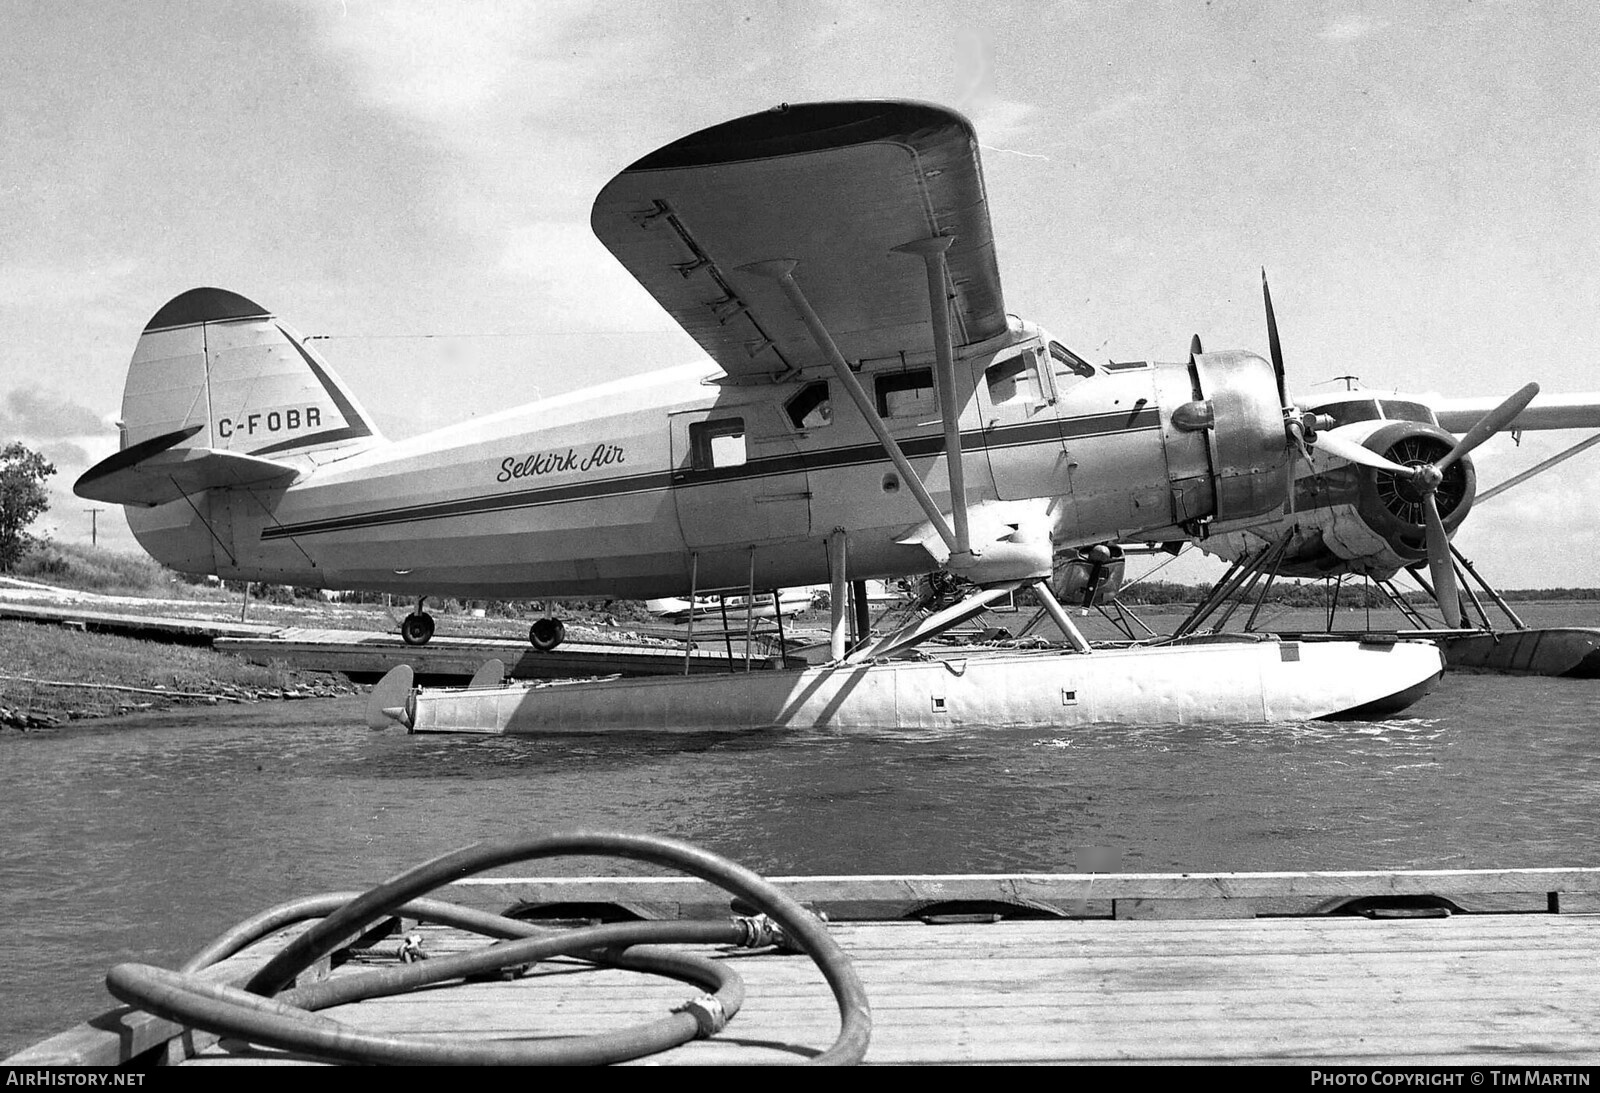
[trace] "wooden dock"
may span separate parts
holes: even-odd
[[[1268,1063],[1333,1066],[1571,1067],[1600,1062],[1600,869],[1178,875],[1166,874],[772,878],[774,886],[836,917],[828,928],[863,980],[873,1015],[866,1063]],[[350,1028],[426,1038],[579,1036],[654,1020],[695,995],[695,987],[652,976],[554,958],[520,979],[430,989],[321,1011]],[[806,956],[688,947],[734,965],[748,991],[743,1007],[723,1032],[650,1058],[661,1064],[795,1064],[825,1049],[839,1032],[839,1012],[818,968]],[[6,1059],[7,1065],[108,1065],[151,1051],[143,1060],[203,1065],[293,1061],[278,1052],[182,1030],[149,1015],[123,1009]],[[466,904],[553,903],[569,913],[601,904],[674,912],[727,907],[726,897],[699,880],[674,878],[489,878],[459,881],[441,894]],[[421,927],[423,953],[438,958],[484,942],[452,929]],[[399,944],[392,937],[332,972],[335,977],[397,960]],[[235,980],[285,943],[280,938],[218,972]]]
[[[0,619],[13,619],[61,625],[83,630],[118,634],[131,637],[197,644],[210,644],[219,639],[251,639],[268,637],[282,629],[274,625],[199,618],[173,617],[93,609],[62,603],[23,603],[0,600]]]
[[[407,646],[397,634],[373,631],[293,627],[270,624],[113,611],[58,602],[26,603],[0,600],[0,619],[15,619],[150,640],[207,645],[260,665],[282,664],[302,670],[343,673],[354,678],[375,680],[397,665],[410,664],[422,681],[432,684],[465,682],[490,658],[501,660],[510,679],[566,679],[614,675],[637,676],[745,671],[745,657],[719,647],[686,649],[669,641],[653,643],[566,642],[549,652],[538,652],[521,638],[437,636],[425,646]],[[752,656],[751,669],[760,670],[781,666],[775,656]],[[801,660],[790,658],[789,667],[804,666]]]
[[[407,646],[398,635],[368,631],[286,628],[267,636],[217,638],[213,647],[258,664],[282,663],[299,669],[342,673],[357,679],[376,679],[400,664],[411,665],[420,680],[432,683],[469,679],[486,660],[499,659],[505,666],[509,679],[561,679],[613,675],[632,676],[685,674],[720,673],[745,669],[742,655],[730,659],[724,651],[656,645],[566,642],[546,653],[535,650],[523,639],[436,636],[424,646]],[[761,670],[777,666],[772,658],[754,657],[751,668]]]

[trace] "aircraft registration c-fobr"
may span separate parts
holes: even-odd
[[[591,212],[595,234],[708,354],[710,360],[562,395],[402,441],[387,441],[333,370],[288,324],[247,298],[215,287],[187,291],[156,311],[136,345],[123,400],[121,450],[80,477],[79,496],[125,505],[136,538],[156,559],[183,572],[311,586],[464,598],[672,597],[952,571],[987,589],[1046,586],[1057,552],[1130,538],[1179,540],[1281,511],[1289,493],[1287,466],[1308,432],[1284,394],[1281,364],[1244,351],[1194,352],[1184,362],[1092,365],[1036,326],[1006,313],[975,133],[966,118],[940,107],[910,102],[850,101],[787,106],[695,132],[636,161],[601,190]],[[420,606],[407,640],[427,640]]]

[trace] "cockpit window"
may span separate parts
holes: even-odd
[[[1437,426],[1437,421],[1433,412],[1428,406],[1411,401],[1391,400],[1380,400],[1384,418],[1391,420],[1411,421]]]
[[[1356,400],[1331,403],[1317,408],[1316,412],[1332,418],[1335,426],[1342,426],[1362,421],[1375,420],[1381,418],[1376,400]]]
[[[985,378],[992,405],[999,406],[1014,401],[1024,401],[1037,402],[1041,397],[1035,355],[1031,350],[1018,356],[994,365],[986,371]]]

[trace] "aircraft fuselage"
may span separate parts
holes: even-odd
[[[716,382],[719,372],[710,362],[640,376],[556,397],[317,465],[306,459],[299,479],[282,489],[209,489],[203,496],[127,513],[145,549],[177,568],[235,579],[446,596],[521,598],[650,597],[722,588],[794,586],[829,580],[827,538],[847,528],[849,579],[892,577],[933,570],[939,563],[920,542],[904,540],[926,517],[863,416],[826,371],[763,384]],[[967,502],[1036,514],[1058,548],[1170,527],[1176,533],[1239,503],[1239,483],[1281,482],[1281,431],[1273,420],[1255,424],[1258,452],[1242,461],[1217,445],[1216,431],[1174,426],[1171,409],[1198,397],[1201,382],[1192,364],[1088,366],[1027,324],[1015,323],[1004,344],[965,354],[956,363]],[[941,425],[929,360],[864,361],[857,377],[936,503],[951,511]],[[1270,400],[1270,366],[1251,354],[1236,354],[1215,375]]]

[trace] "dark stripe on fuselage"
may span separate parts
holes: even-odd
[[[588,500],[666,489],[674,489],[887,462],[888,455],[882,444],[874,443],[773,456],[723,468],[664,471],[550,486],[263,528],[262,540],[270,540],[519,509],[578,500]],[[1160,427],[1160,413],[1153,408],[1129,414],[1120,412],[966,432],[961,437],[963,452],[1019,447]],[[911,459],[943,453],[942,434],[901,439],[901,448]]]

